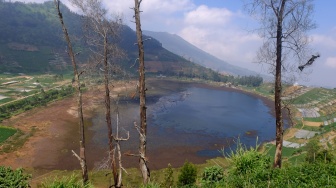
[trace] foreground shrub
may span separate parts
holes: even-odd
[[[300,165],[280,169],[278,168],[273,169],[273,168],[266,169],[262,172],[258,171],[252,171],[246,174],[235,174],[231,172],[226,176],[218,187],[252,187],[265,188],[270,187],[279,188],[290,187],[294,188],[299,187],[303,188],[320,187],[336,187],[336,163],[316,163],[310,164],[312,163],[304,163]]]
[[[60,178],[56,177],[56,178],[52,180],[48,180],[42,183],[41,187],[44,188],[93,188],[93,186],[89,183],[85,185],[83,185],[82,180],[78,178],[74,175],[73,175],[69,177],[64,177]]]
[[[182,167],[180,171],[180,173],[178,177],[178,186],[181,187],[189,187],[195,184],[196,183],[197,175],[197,169],[194,164],[190,163],[191,162],[186,161]]]
[[[164,180],[162,184],[162,187],[165,188],[169,188],[174,187],[174,183],[173,170],[171,164],[168,164],[168,168],[166,169],[165,170],[164,176]]]
[[[267,153],[261,153],[257,151],[258,149],[258,145],[254,148],[252,147],[248,150],[238,139],[236,151],[232,151],[229,155],[229,161],[233,164],[233,168],[231,169],[232,173],[236,174],[237,175],[246,174],[254,172],[260,172],[270,168],[270,157],[265,154]]]
[[[209,167],[205,168],[205,169],[202,175],[202,183],[209,184],[215,183],[221,181],[223,178],[224,177],[223,170],[221,167],[217,166],[212,166],[214,167]]]
[[[309,140],[306,146],[307,154],[305,159],[307,162],[312,163],[316,161],[316,156],[321,148],[319,144],[319,141],[314,139],[310,139],[312,140]]]
[[[23,169],[20,168],[20,169],[13,170],[9,167],[0,166],[0,188],[23,188],[30,187],[28,181],[31,177],[30,175],[23,173]]]

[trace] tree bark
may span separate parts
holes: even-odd
[[[68,45],[68,53],[71,59],[72,65],[73,66],[74,78],[75,86],[77,94],[77,107],[79,123],[80,141],[79,140],[80,146],[80,148],[79,159],[82,170],[82,176],[83,182],[85,185],[88,181],[88,174],[86,162],[85,147],[85,138],[84,125],[84,121],[82,108],[82,94],[80,81],[79,76],[80,76],[77,69],[77,65],[75,60],[75,56],[73,52],[71,41],[69,37],[68,32],[63,20],[62,14],[59,7],[60,1],[58,0],[54,0],[55,5],[57,10],[59,19],[61,23],[63,32],[67,43]]]
[[[134,6],[135,16],[136,28],[137,42],[139,53],[139,82],[140,104],[140,134],[139,139],[140,137],[139,152],[140,156],[139,160],[139,164],[140,168],[143,178],[143,181],[146,185],[150,179],[150,173],[147,165],[146,150],[146,135],[147,129],[146,108],[146,97],[145,76],[144,54],[144,52],[142,34],[140,18],[140,8],[141,0],[135,0],[135,8]]]
[[[279,12],[278,10],[277,18],[276,51],[276,63],[275,84],[275,103],[276,125],[276,147],[274,163],[274,167],[276,167],[281,168],[282,162],[282,157],[283,135],[283,129],[282,108],[282,104],[281,100],[282,88],[281,74],[282,68],[282,32],[283,16],[286,0],[283,0]]]
[[[118,183],[118,175],[116,166],[115,161],[114,147],[112,133],[112,129],[111,110],[110,91],[109,88],[109,75],[108,56],[108,46],[107,35],[105,35],[104,38],[104,75],[105,95],[105,106],[106,110],[105,111],[106,123],[108,131],[109,153],[108,158],[109,156],[109,161],[111,162],[111,166],[113,175],[114,183],[115,187]]]

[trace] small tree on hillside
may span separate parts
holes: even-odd
[[[197,175],[197,169],[195,165],[190,162],[186,161],[182,167],[180,171],[180,173],[178,177],[178,186],[190,186],[195,184],[196,183]]]

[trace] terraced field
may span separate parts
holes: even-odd
[[[27,96],[37,93],[41,92],[41,88],[45,91],[49,90],[49,89],[64,85],[68,85],[72,83],[71,82],[70,76],[66,75],[65,76],[61,75],[54,74],[36,75],[12,74],[6,73],[8,74],[0,74],[0,105],[16,100],[21,99]]]

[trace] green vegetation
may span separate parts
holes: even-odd
[[[314,101],[318,101],[322,103],[328,102],[336,98],[336,92],[333,90],[322,88],[313,88],[305,93],[295,98],[296,99],[292,102],[295,104],[308,104],[313,102]]]
[[[70,85],[67,87],[62,87],[58,89],[53,89],[46,91],[45,92],[42,88],[40,93],[33,95],[23,99],[12,102],[11,103],[0,106],[0,121],[1,121],[8,118],[12,116],[23,112],[31,109],[35,107],[42,106],[46,105],[49,102],[56,100],[63,99],[63,98],[73,94],[74,90]]]
[[[185,187],[192,186],[196,183],[197,175],[197,169],[194,164],[190,163],[191,162],[186,161],[182,167],[180,171],[180,173],[178,177],[178,181],[177,185],[180,187]]]
[[[321,160],[315,160],[314,162],[290,163],[285,165],[280,169],[271,167],[271,163],[270,158],[266,152],[258,152],[256,147],[247,149],[247,147],[238,147],[237,151],[232,153],[230,158],[225,159],[230,161],[230,165],[227,167],[214,166],[207,163],[206,168],[200,167],[204,165],[197,165],[187,162],[179,169],[169,168],[157,171],[153,171],[152,176],[152,181],[147,185],[142,185],[140,176],[134,175],[138,173],[138,169],[127,169],[129,175],[124,175],[124,187],[160,188],[164,188],[169,186],[174,187],[217,188],[228,187],[228,188],[243,187],[295,187],[336,187],[336,160],[333,156],[329,161]],[[39,184],[38,187],[81,187],[80,178],[73,175],[73,172],[62,171]],[[106,187],[108,181],[110,177],[106,177],[107,171],[97,171],[90,173],[92,183],[86,187]],[[174,172],[179,170],[179,177],[177,182],[174,182],[174,179],[165,177],[172,177]],[[167,180],[168,184],[157,182],[161,182],[159,176]],[[334,151],[328,150],[329,153]]]
[[[36,131],[36,128],[32,128],[28,133],[25,133],[19,129],[17,131],[11,138],[6,140],[6,141],[2,143],[1,147],[0,154],[3,152],[8,153],[14,151],[18,148],[22,147],[25,142],[26,142],[29,137],[33,136]]]
[[[26,188],[30,187],[29,184],[29,180],[31,177],[30,175],[23,173],[23,169],[19,169],[13,170],[9,167],[6,167],[0,166],[0,187],[3,188]]]
[[[13,128],[0,126],[0,144],[6,140],[17,132],[17,130]]]
[[[93,185],[89,183],[85,185],[84,186],[80,178],[79,179],[76,175],[72,174],[71,176],[66,176],[59,178],[60,177],[56,177],[53,179],[46,180],[38,187],[45,188],[89,188],[93,187]]]
[[[172,166],[169,164],[168,163],[168,167],[169,168],[165,169],[164,176],[164,180],[162,184],[162,187],[165,188],[169,188],[174,186],[174,179]]]
[[[258,152],[258,145],[254,148],[252,147],[248,150],[238,139],[237,146],[237,147],[235,151],[231,150],[231,153],[229,154],[229,158],[228,160],[233,164],[233,168],[229,171],[232,171],[230,172],[237,175],[242,174],[247,174],[252,172],[256,172],[263,171],[266,169],[270,168],[270,163],[271,161],[269,156],[265,153]]]
[[[224,177],[224,171],[222,167],[217,166],[214,166],[210,167],[206,167],[203,172],[201,182],[202,182],[202,186],[209,187],[210,187],[218,182],[222,181]]]

